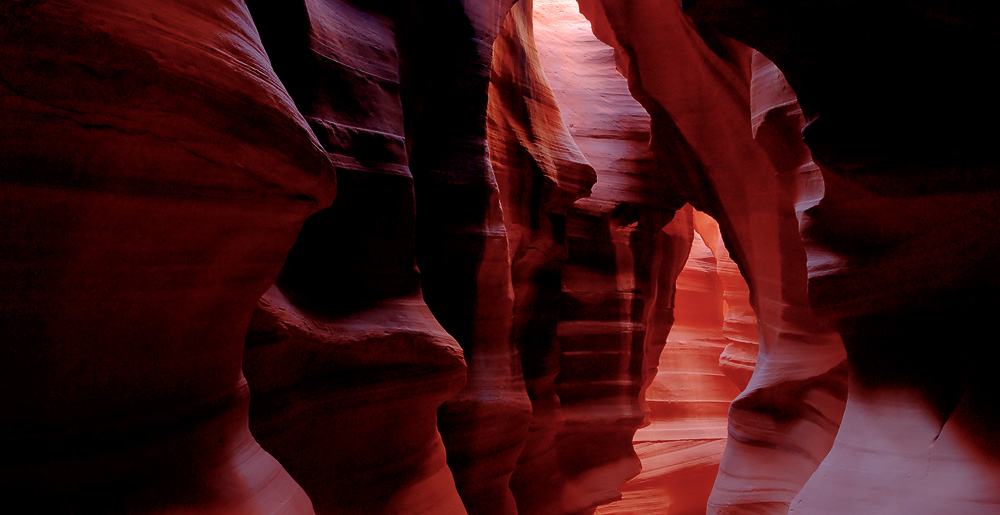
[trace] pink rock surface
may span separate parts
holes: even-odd
[[[495,43],[490,85],[488,131],[491,162],[498,181],[504,223],[508,239],[515,305],[512,339],[520,349],[522,368],[532,408],[531,428],[510,483],[520,513],[563,513],[574,511],[576,500],[563,495],[580,470],[566,468],[560,457],[559,436],[564,427],[562,407],[555,388],[555,380],[560,371],[560,348],[556,337],[560,313],[562,273],[568,253],[565,230],[567,210],[576,199],[589,194],[597,175],[577,146],[562,120],[559,108],[540,65],[535,45],[531,0],[518,3],[510,12]]]
[[[706,214],[695,211],[693,220],[696,232],[712,255],[709,265],[710,270],[714,264],[714,271],[721,285],[724,316],[721,329],[726,346],[719,358],[719,364],[723,372],[741,391],[746,388],[755,369],[759,350],[759,331],[756,315],[750,303],[749,289],[737,266],[726,249],[718,223]]]
[[[724,331],[724,324],[731,320],[726,300],[749,306],[747,286],[739,275],[722,281],[728,262],[724,248],[716,241],[714,250],[707,245],[703,235],[711,240],[719,238],[718,226],[706,215],[686,206],[665,229],[690,243],[690,253],[678,278],[675,299],[675,320],[660,357],[655,376],[644,393],[643,401],[648,423],[636,432],[634,443],[642,465],[642,472],[622,487],[623,500],[597,508],[599,514],[623,514],[652,512],[693,513],[704,511],[719,467],[727,436],[727,415],[730,404],[741,390],[725,375],[719,357],[731,342],[732,331]],[[755,319],[748,328],[756,335]],[[748,340],[749,335],[739,334],[740,341]],[[753,360],[748,364],[752,373]]]
[[[702,32],[681,13],[679,2],[664,0],[625,3],[612,1],[581,1],[581,10],[592,21],[596,35],[615,48],[618,65],[628,76],[631,92],[652,115],[652,147],[667,173],[669,185],[695,206],[718,220],[727,247],[747,280],[761,329],[760,351],[753,378],[730,410],[729,438],[709,507],[712,512],[739,512],[743,510],[784,511],[833,443],[844,400],[843,349],[836,335],[823,328],[811,313],[806,294],[805,252],[798,234],[794,208],[797,194],[785,168],[772,162],[762,145],[754,139],[748,119],[750,111],[751,50],[731,40]],[[769,472],[761,474],[761,462]]]
[[[598,173],[592,196],[575,202],[566,215],[566,245],[568,254],[561,281],[563,299],[556,334],[561,357],[555,384],[562,425],[549,452],[558,456],[561,481],[548,483],[560,494],[546,498],[535,494],[527,513],[590,513],[596,505],[618,498],[621,485],[639,470],[631,439],[645,417],[639,401],[652,376],[673,318],[673,287],[690,247],[690,240],[660,231],[678,205],[659,177],[648,146],[649,117],[628,92],[626,80],[615,70],[613,51],[594,37],[589,24],[573,1],[536,1],[534,7],[534,32],[541,62],[574,140]]]

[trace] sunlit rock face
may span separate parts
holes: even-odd
[[[896,513],[992,513],[1000,509],[998,451],[994,435],[997,416],[995,382],[987,379],[998,350],[979,335],[989,334],[991,299],[999,284],[996,263],[998,219],[997,162],[992,143],[996,132],[985,128],[982,121],[996,118],[1000,105],[981,62],[997,44],[995,7],[988,4],[925,2],[915,5],[818,2],[781,8],[750,1],[703,1],[692,6],[690,15],[750,44],[772,58],[799,95],[806,123],[802,134],[822,172],[826,194],[804,217],[804,234],[809,240],[809,287],[811,304],[843,335],[851,371],[850,395],[842,426],[832,451],[792,505],[795,513],[841,513],[849,511]],[[803,30],[778,32],[772,28],[795,25]],[[758,22],[745,24],[748,15]]]
[[[555,399],[561,403],[550,411],[564,418],[552,416],[536,441],[543,443],[533,455],[531,439],[512,485],[524,512],[576,512],[594,501],[614,499],[622,482],[637,472],[631,448],[632,434],[641,423],[678,422],[667,429],[650,429],[643,438],[639,459],[647,460],[655,482],[641,476],[631,492],[674,489],[668,497],[682,498],[691,505],[703,508],[715,476],[725,437],[726,409],[739,390],[723,373],[718,360],[728,341],[722,336],[724,297],[713,250],[700,242],[702,273],[688,285],[690,294],[674,299],[674,285],[691,249],[695,223],[689,207],[663,227],[680,205],[661,177],[662,171],[649,148],[649,115],[629,94],[627,81],[615,68],[614,51],[598,40],[574,1],[535,1],[533,33],[540,60],[571,134],[598,174],[592,195],[576,202],[566,214],[566,263],[559,263],[566,306],[558,319],[547,318],[547,330],[555,322],[560,362],[549,361],[546,379],[555,376]],[[685,311],[691,325],[686,341],[675,341],[670,353],[660,355],[674,318],[675,306]],[[683,443],[692,438],[713,440],[694,481]],[[558,479],[540,479],[531,473],[542,461],[558,472]],[[594,442],[602,443],[589,457],[568,458]],[[742,311],[734,310],[734,322],[750,311],[744,284]],[[640,504],[626,502],[615,505],[623,514],[638,508]],[[751,335],[740,337],[748,343],[757,340],[751,311]],[[717,226],[710,235],[714,248],[721,248]],[[563,492],[558,500],[538,494],[546,490]],[[715,338],[693,336],[712,327]],[[652,396],[656,409],[637,403]],[[729,260],[729,276],[739,274]],[[753,355],[743,356],[752,371]],[[690,485],[697,484],[701,495],[690,492]],[[550,464],[560,455],[565,456],[557,467]],[[660,364],[659,384],[652,379]],[[500,143],[490,145],[496,157]],[[670,467],[673,459],[680,459],[681,465]]]
[[[749,120],[752,50],[736,42],[699,29],[681,11],[680,3],[670,0],[630,2],[583,0],[580,9],[591,20],[596,35],[616,49],[616,61],[629,78],[630,92],[652,116],[652,148],[664,167],[671,186],[693,205],[718,221],[729,252],[747,280],[760,326],[760,347],[754,376],[730,409],[729,437],[708,509],[714,512],[783,512],[813,472],[832,444],[844,405],[846,379],[841,341],[812,315],[807,298],[805,252],[799,235],[795,207],[799,195],[797,167],[775,162],[754,136]]]
[[[741,361],[752,372],[754,363],[753,356],[757,334],[755,318],[746,321],[744,309],[749,310],[749,291],[721,243],[718,225],[709,217],[686,205],[666,228],[667,233],[685,242],[690,252],[676,283],[674,322],[659,359],[656,374],[641,400],[648,415],[648,424],[636,432],[634,443],[642,464],[642,472],[622,487],[623,500],[598,508],[601,515],[660,512],[673,513],[695,513],[704,511],[718,471],[727,436],[727,415],[730,404],[745,384],[736,385],[723,367],[722,352],[738,342],[751,348]]]
[[[690,239],[663,230],[681,204],[660,179],[658,165],[649,149],[649,116],[628,92],[626,80],[616,71],[613,51],[599,41],[573,1],[537,1],[534,6],[534,32],[540,59],[571,135],[598,175],[591,195],[574,203],[565,215],[567,257],[561,280],[562,309],[558,315],[555,340],[561,353],[554,385],[561,407],[562,424],[556,432],[556,454],[568,479],[558,499],[525,506],[528,514],[541,507],[560,513],[590,512],[596,504],[619,498],[621,485],[640,470],[632,444],[633,434],[646,418],[639,401],[652,378],[674,316],[674,283],[690,248]]]
[[[511,11],[495,43],[489,93],[488,130],[491,161],[498,183],[509,247],[515,306],[512,337],[520,352],[525,382],[532,406],[530,431],[511,482],[519,513],[569,513],[579,509],[572,486],[580,469],[566,466],[560,446],[560,435],[564,427],[564,414],[554,382],[560,371],[560,349],[557,335],[562,297],[562,275],[568,253],[566,238],[566,212],[575,200],[589,193],[597,175],[568,132],[539,61],[535,45],[531,0],[519,2]]]
[[[0,438],[6,450],[0,469],[0,489],[24,511],[42,513],[313,513],[309,499],[277,462],[257,445],[247,428],[248,388],[241,372],[243,337],[255,303],[273,280],[306,217],[333,200],[333,166],[271,68],[246,8],[241,1],[86,2],[88,1],[4,2],[0,32],[0,167],[0,329],[0,384],[4,415]]]

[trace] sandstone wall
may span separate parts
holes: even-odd
[[[4,341],[0,355],[4,423],[0,436],[7,451],[0,471],[4,493],[30,503],[23,508],[34,512],[312,513],[309,498],[275,460],[258,446],[248,430],[248,394],[241,368],[243,338],[255,303],[273,280],[306,217],[331,201],[335,192],[333,167],[273,70],[244,4],[237,1],[94,2],[66,1],[4,3],[0,45],[0,112],[3,135],[0,145],[0,321]]]
[[[774,162],[754,136],[749,122],[752,50],[695,24],[681,12],[681,3],[670,0],[625,1],[581,1],[581,11],[591,20],[596,35],[615,49],[618,66],[628,78],[631,93],[652,116],[652,148],[665,168],[672,188],[682,193],[683,198],[718,221],[728,250],[748,283],[760,330],[760,350],[752,380],[730,409],[729,439],[710,503],[710,511],[725,512],[747,510],[783,512],[832,445],[844,405],[846,374],[843,366],[844,352],[838,337],[812,315],[806,289],[806,259],[795,213],[798,190],[788,186],[795,171]]]
[[[802,135],[822,173],[824,195],[803,217],[803,234],[809,244],[809,290],[811,304],[843,337],[851,373],[850,393],[842,427],[830,454],[793,504],[794,512],[833,513],[846,509],[906,513],[985,513],[997,511],[997,453],[988,428],[997,417],[989,399],[996,388],[984,377],[996,351],[982,343],[991,292],[996,290],[997,166],[990,141],[995,132],[983,123],[1000,110],[981,62],[996,44],[996,7],[989,5],[940,2],[867,4],[820,2],[777,9],[759,2],[695,2],[691,16],[761,50],[781,69],[800,100],[803,113]],[[797,26],[802,30],[772,31],[776,26]],[[744,25],[748,15],[758,21]]]

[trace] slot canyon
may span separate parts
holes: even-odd
[[[991,378],[1000,359],[990,317],[1000,309],[1000,156],[1000,101],[987,65],[1000,47],[1000,8],[988,2],[929,0],[214,0],[0,0],[0,482],[6,513],[206,515],[691,515],[998,514],[1000,501],[1000,381]]]

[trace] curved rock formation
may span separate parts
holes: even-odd
[[[318,513],[385,513],[418,514],[464,513],[436,426],[437,408],[460,390],[466,374],[461,348],[439,325],[422,300],[414,250],[415,201],[406,153],[394,22],[389,11],[361,7],[347,1],[305,0],[298,4],[257,0],[247,2],[275,68],[338,170],[339,195],[332,206],[308,218],[275,284],[260,300],[248,334],[244,365],[253,395],[251,418],[253,433],[307,491]]]
[[[741,391],[747,387],[755,370],[759,348],[759,331],[756,315],[750,303],[749,289],[736,264],[731,258],[725,246],[719,226],[711,217],[699,212],[694,213],[694,227],[705,246],[711,251],[713,269],[721,286],[721,290],[724,315],[721,326],[722,337],[727,344],[718,360],[721,370]]]
[[[31,512],[257,514],[357,513],[551,515],[600,513],[994,513],[1000,510],[1000,453],[989,325],[999,284],[1000,184],[990,121],[1000,113],[988,64],[998,40],[996,7],[968,2],[764,2],[757,0],[442,0],[203,0],[126,1],[26,0],[0,3],[0,394],[1,491]]]
[[[674,322],[659,358],[655,376],[641,399],[647,407],[649,424],[636,432],[634,443],[642,464],[642,472],[622,487],[623,499],[597,509],[603,515],[664,511],[668,513],[692,513],[704,511],[726,442],[728,408],[745,384],[737,388],[724,373],[719,357],[731,342],[744,342],[757,337],[755,318],[748,322],[752,335],[732,330],[743,322],[740,311],[727,308],[728,301],[749,307],[749,291],[720,243],[718,225],[706,215],[686,205],[666,228],[667,233],[685,242],[690,252],[676,283]],[[750,373],[754,365],[752,356],[748,356]]]
[[[563,492],[572,480],[560,460],[559,437],[563,427],[563,414],[555,386],[561,354],[557,338],[560,311],[562,274],[568,253],[566,241],[566,212],[574,201],[589,193],[597,175],[579,149],[563,123],[559,109],[539,62],[534,40],[531,0],[520,2],[511,10],[494,45],[489,97],[488,132],[491,162],[497,178],[509,247],[515,306],[512,338],[520,351],[524,377],[532,408],[530,431],[511,482],[519,513],[567,513]]]
[[[821,202],[806,212],[804,234],[810,239],[809,286],[811,304],[843,335],[851,371],[850,396],[840,432],[829,455],[792,505],[793,512],[838,514],[846,510],[901,513],[992,513],[1000,505],[997,446],[990,436],[998,419],[989,367],[997,351],[979,342],[988,322],[988,300],[1000,283],[996,272],[998,203],[996,158],[990,143],[996,131],[984,129],[981,120],[995,118],[1000,106],[982,63],[997,42],[995,6],[983,4],[938,2],[869,4],[820,2],[781,7],[749,1],[695,3],[692,15],[763,51],[781,68],[801,102],[806,124],[802,133],[822,171],[825,189]],[[773,32],[772,27],[794,25],[807,30]]]
[[[753,380],[733,404],[730,414],[729,440],[710,504],[710,512],[782,512],[808,479],[832,443],[844,404],[843,350],[838,338],[812,317],[806,294],[805,252],[798,234],[795,212],[796,190],[785,187],[787,170],[773,163],[763,147],[753,139],[750,123],[751,49],[698,27],[682,14],[679,1],[665,0],[630,2],[581,0],[581,10],[592,21],[596,35],[616,49],[617,66],[628,75],[630,90],[652,116],[652,148],[667,171],[671,186],[696,207],[719,221],[726,245],[748,282],[761,330],[761,345]],[[767,473],[760,472],[761,463],[766,463]]]
[[[427,2],[361,6],[355,2],[313,1],[293,10],[283,3],[250,2],[262,24],[272,26],[270,49],[304,113],[340,168],[345,193],[333,207],[309,220],[274,289],[264,297],[248,357],[262,379],[258,430],[273,440],[324,512],[455,513],[467,510],[474,513],[514,513],[515,506],[507,484],[527,431],[528,406],[518,357],[510,338],[513,305],[507,247],[496,185],[487,158],[485,114],[492,41],[511,2]],[[431,410],[447,399],[437,416],[447,455],[447,469]],[[273,382],[284,366],[298,371],[300,378]],[[468,365],[465,386],[456,394],[463,372],[458,340]],[[321,429],[345,418],[359,423],[325,431]],[[413,260],[420,266],[425,309]],[[310,35],[307,41],[285,38],[286,33]],[[346,256],[339,246],[362,250]],[[383,440],[394,444],[373,450]]]
[[[550,358],[545,371],[554,381],[556,405],[541,437],[535,439],[546,452],[525,453],[512,485],[525,513],[588,513],[598,504],[618,498],[620,485],[639,471],[632,444],[633,434],[645,418],[639,402],[651,379],[673,319],[674,283],[688,253],[691,239],[661,231],[679,205],[664,185],[648,147],[649,115],[630,97],[624,78],[616,72],[612,51],[594,37],[589,24],[572,1],[536,1],[534,7],[534,31],[541,64],[550,81],[569,130],[587,160],[598,172],[593,194],[574,203],[560,220],[565,226],[565,264],[560,268],[561,312],[546,322],[555,324],[556,360]],[[531,336],[530,343],[542,338]]]
[[[0,163],[0,324],[5,342],[0,351],[0,383],[5,421],[0,436],[6,451],[0,475],[3,492],[34,512],[223,513],[312,513],[309,499],[277,462],[257,445],[247,427],[248,388],[241,372],[243,336],[256,301],[273,280],[305,217],[331,201],[334,191],[333,168],[271,68],[243,2],[229,0],[141,2],[62,0],[4,3],[0,41]]]
[[[507,243],[497,186],[489,161],[486,128],[486,115],[493,42],[514,0],[437,0],[429,2],[405,2],[398,8],[398,41],[406,140],[416,196],[416,259],[422,275],[424,298],[435,317],[463,348],[468,366],[466,387],[439,410],[439,427],[448,453],[448,462],[465,505],[471,513],[513,514],[517,509],[508,484],[527,434],[531,407],[525,388],[518,352],[511,339],[514,300]]]

